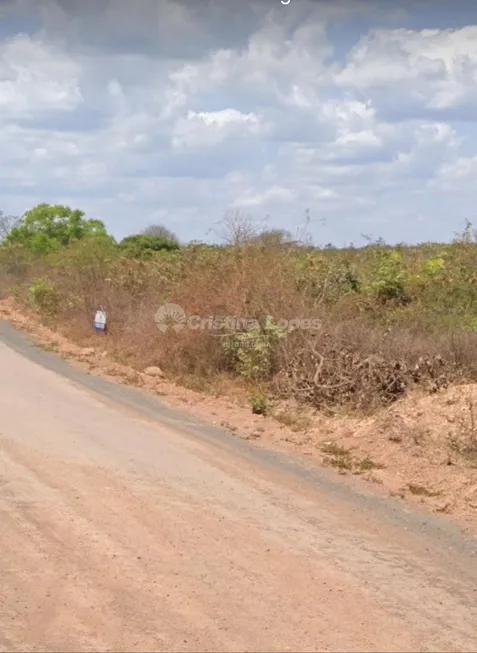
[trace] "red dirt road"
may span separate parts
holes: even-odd
[[[299,480],[284,468],[265,465],[259,455],[246,458],[232,448],[218,445],[157,422],[131,407],[106,399],[0,344],[0,650],[7,651],[434,651],[477,651],[477,558],[457,540],[416,529],[403,513],[400,524],[356,501],[351,502]],[[390,504],[390,516],[398,509]]]

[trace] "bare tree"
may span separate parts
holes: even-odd
[[[166,227],[162,225],[156,224],[152,224],[142,231],[143,235],[158,236],[171,241],[179,242],[178,237],[170,230]]]
[[[15,216],[10,216],[4,215],[2,211],[0,211],[0,242],[2,242],[19,223],[21,219]]]
[[[249,216],[244,214],[239,210],[231,210],[226,212],[223,218],[217,223],[220,229],[216,230],[214,227],[210,228],[207,234],[214,232],[218,233],[222,241],[227,245],[239,248],[250,242],[254,242],[256,239],[260,230],[255,221]]]

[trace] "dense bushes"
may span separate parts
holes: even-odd
[[[34,259],[23,257],[17,246],[0,249],[0,269],[21,295],[49,321],[68,328],[69,336],[81,339],[91,331],[92,312],[99,303],[106,307],[110,319],[108,343],[121,361],[141,368],[154,363],[175,377],[194,376],[205,378],[226,374],[249,387],[255,412],[263,412],[274,397],[291,397],[320,409],[334,410],[337,406],[367,410],[396,400],[416,385],[431,392],[460,379],[477,380],[477,246],[470,228],[454,243],[391,248],[377,242],[362,249],[311,249],[284,239],[245,238],[219,248],[197,244],[181,247],[159,234],[134,237],[119,247],[109,238],[79,239]],[[167,302],[180,305],[187,315],[200,317],[197,327],[159,332],[154,317],[159,307]],[[281,325],[308,319],[295,329],[284,329]],[[227,317],[237,318],[241,327],[231,329]],[[156,239],[154,247],[141,249],[145,239]],[[246,321],[254,324],[250,329],[242,328]]]
[[[139,234],[126,237],[119,243],[119,247],[124,256],[129,258],[144,259],[151,259],[156,252],[165,251],[171,251],[179,249],[179,244],[174,240],[159,235]]]
[[[9,231],[4,238],[5,242],[12,245],[21,245],[27,250],[41,255],[63,248],[74,242],[99,236],[103,238],[108,238],[105,226],[100,220],[86,219],[83,212],[77,209],[73,210],[68,206],[41,204],[26,212]]]

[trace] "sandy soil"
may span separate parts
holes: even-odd
[[[247,460],[230,451],[149,420],[139,412],[100,398],[0,344],[0,651],[293,651],[477,651],[477,570],[473,556],[411,528],[397,528],[382,517],[300,483],[287,474]]]

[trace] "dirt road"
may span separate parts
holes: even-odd
[[[9,651],[453,651],[477,651],[477,544],[449,523],[407,510],[400,503],[374,496],[363,496],[327,472],[311,470],[238,439],[161,408],[157,401],[135,390],[107,384],[29,346],[22,337],[0,322],[0,372],[0,650]]]

